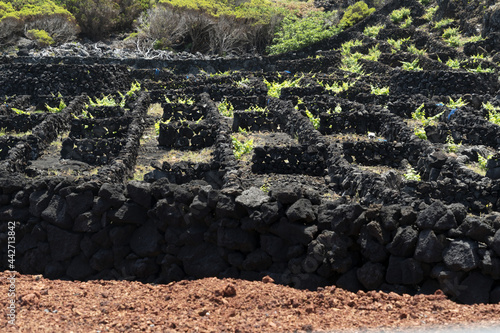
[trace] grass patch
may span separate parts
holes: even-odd
[[[483,170],[479,164],[480,163],[469,163],[471,164],[466,164],[465,167],[474,172],[484,177],[486,174],[486,170]]]
[[[211,161],[214,149],[210,148],[205,148],[195,151],[189,151],[172,149],[167,152],[162,158],[159,162],[167,162],[171,164],[180,162],[201,163],[207,163]]]
[[[155,117],[162,117],[164,111],[160,103],[154,103],[156,104],[151,104],[148,108],[147,114],[150,116]]]
[[[325,138],[331,142],[337,142],[335,141],[345,142],[349,141],[350,142],[357,142],[380,141],[386,141],[385,137],[378,136],[374,133],[369,132],[365,135],[353,133],[339,133],[330,135],[326,135]]]
[[[390,171],[400,174],[400,172],[390,167],[382,165],[372,166],[368,166],[356,164],[358,165],[356,166],[362,170],[371,172],[377,174],[381,175]]]

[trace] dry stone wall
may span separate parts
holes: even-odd
[[[463,52],[442,43],[421,29],[423,8],[417,0],[391,1],[367,19],[333,37],[297,52],[272,57],[175,59],[165,60],[97,58],[0,57],[0,168],[0,269],[6,269],[8,222],[16,223],[16,260],[19,272],[68,279],[126,279],[157,283],[212,276],[257,280],[268,274],[278,283],[310,289],[333,284],[351,290],[382,290],[403,293],[432,293],[441,288],[452,299],[465,303],[500,302],[500,184],[499,125],[492,123],[491,109],[500,108],[499,68],[493,57],[480,60],[468,59],[459,70],[444,65],[448,59],[473,54],[481,47],[494,51],[494,39],[465,44]],[[373,46],[380,45],[380,61],[359,60],[367,76],[342,70],[342,43],[355,39],[364,44],[351,50],[366,55]],[[415,27],[405,28],[392,24],[387,15],[400,5],[411,6]],[[424,56],[393,50],[386,38],[408,38],[428,53]],[[253,142],[250,152],[237,159],[234,141]],[[365,26],[386,24],[377,37],[363,35]],[[403,71],[401,63],[418,59],[423,71]],[[116,103],[93,106],[105,96]],[[470,70],[479,63],[491,73]],[[131,83],[140,84],[140,91],[130,91]],[[387,88],[388,94],[374,92],[375,88]],[[295,82],[295,87],[285,87],[287,82]]]

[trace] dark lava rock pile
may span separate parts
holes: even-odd
[[[297,52],[269,58],[156,60],[66,57],[38,58],[30,57],[0,58],[0,138],[0,269],[7,269],[7,221],[16,221],[16,261],[18,272],[70,279],[131,279],[159,283],[210,276],[259,279],[268,274],[278,283],[309,289],[332,284],[351,290],[384,290],[402,293],[431,293],[441,288],[447,295],[463,303],[500,302],[500,127],[488,121],[489,108],[500,107],[498,44],[491,42],[497,35],[455,49],[422,29],[426,22],[419,19],[424,10],[418,1],[392,1],[362,22],[336,36]],[[356,39],[363,43],[351,50],[365,54],[378,43],[382,53],[377,61],[360,59],[365,76],[340,70],[343,42]],[[412,8],[415,24],[405,29],[391,23],[387,14],[402,5]],[[387,38],[405,38],[427,52],[424,56],[390,49]],[[420,122],[411,116],[421,105],[430,119],[422,128],[427,141],[415,135]],[[236,160],[232,142],[253,139],[252,151]],[[280,98],[269,96],[274,84],[297,80],[296,87],[282,87]],[[444,64],[455,56],[471,62],[467,68],[453,69]],[[374,39],[363,34],[365,26],[386,24]],[[403,70],[402,64],[418,59],[422,71]],[[373,94],[373,87],[388,87],[389,94]],[[134,82],[140,83],[140,90],[127,92]],[[469,71],[479,65],[488,72]],[[483,59],[469,57],[484,51]],[[49,112],[63,104],[60,112]]]

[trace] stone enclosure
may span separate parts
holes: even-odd
[[[21,273],[68,279],[124,279],[158,283],[213,276],[256,280],[268,275],[281,284],[310,289],[332,284],[351,290],[382,290],[413,294],[442,290],[451,298],[463,303],[500,302],[500,127],[488,121],[485,105],[500,106],[499,66],[493,62],[481,60],[493,72],[483,73],[449,69],[436,59],[457,51],[418,35],[413,28],[402,29],[383,20],[389,5],[373,16],[387,24],[376,39],[363,36],[365,21],[328,40],[300,52],[265,58],[165,61],[74,58],[0,58],[0,168],[0,269],[7,270],[7,221],[16,221],[16,268]],[[356,38],[372,44],[383,41],[381,36],[397,33],[417,38],[428,50],[428,56],[383,52],[379,61],[362,61],[367,76],[361,79],[339,69],[342,43]],[[433,121],[423,128],[428,140],[417,137],[412,113],[422,105]],[[299,79],[299,87],[282,88],[280,98],[270,97],[267,83]],[[254,140],[251,151],[237,160],[233,147],[233,140]],[[401,62],[421,57],[422,72],[402,70]],[[336,82],[347,82],[348,88],[338,92],[325,87]],[[371,86],[389,87],[389,95],[371,94]],[[466,103],[457,107],[446,106],[450,99]],[[417,13],[420,9],[418,1],[406,1]],[[480,158],[486,158],[486,172],[480,170]],[[221,112],[223,104],[233,106],[230,113]],[[406,176],[410,167],[421,179]],[[141,89],[129,90],[137,82]]]

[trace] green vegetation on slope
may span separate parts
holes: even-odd
[[[338,21],[338,17],[337,12],[314,12],[303,18],[299,18],[295,16],[289,16],[285,17],[280,28],[276,34],[272,45],[268,47],[268,53],[272,55],[297,50],[316,42],[332,36],[342,30],[334,24]]]
[[[53,1],[49,0],[17,0],[5,2],[0,1],[0,45],[14,37],[25,34],[26,37],[31,38],[38,42],[43,39],[43,45],[51,44],[50,41],[57,42],[64,42],[70,40],[75,37],[79,30],[75,18],[70,12]]]
[[[107,37],[112,33],[135,30],[127,41],[140,50],[160,49],[208,53],[221,55],[254,52],[276,54],[297,50],[329,37],[355,24],[376,10],[367,6],[365,2],[359,1],[347,8],[341,19],[337,11],[325,12],[320,8],[316,8],[313,0],[304,1],[300,0],[16,0],[12,1],[0,1],[0,46],[13,37],[24,36],[33,39],[40,47],[65,42],[74,38],[80,32],[81,36],[97,40]]]

